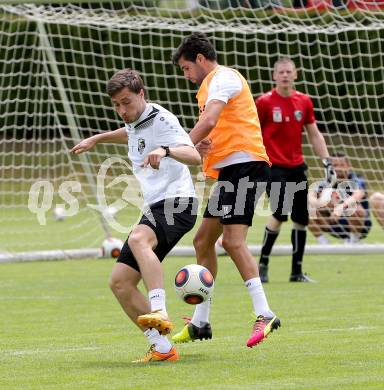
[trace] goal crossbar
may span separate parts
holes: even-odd
[[[56,260],[75,260],[95,258],[99,258],[102,256],[100,248],[93,248],[89,249],[74,249],[30,252],[0,253],[0,263],[26,262]],[[379,254],[384,253],[384,244],[371,245],[363,244],[357,244],[349,245],[306,245],[306,255],[335,255],[339,254],[350,255]],[[173,257],[195,257],[195,249],[191,246],[177,246],[167,255]],[[290,256],[293,248],[289,245],[276,245],[272,251],[272,255],[279,256]],[[261,252],[261,245],[248,245],[253,256],[259,256]],[[216,251],[218,256],[225,256],[227,252],[222,248],[217,246]]]

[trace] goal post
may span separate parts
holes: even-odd
[[[81,141],[81,137],[78,130],[76,123],[66,91],[61,79],[55,56],[45,29],[44,24],[40,19],[36,23],[41,47],[43,54],[43,63],[44,69],[47,74],[51,74],[56,84],[59,95],[67,121],[69,134],[70,134],[71,138],[75,144]],[[79,158],[86,177],[86,179],[90,188],[95,196],[97,193],[97,187],[95,178],[91,168],[91,162],[86,154],[80,154]],[[107,237],[111,236],[110,228],[103,214],[99,213],[101,224],[105,234]]]
[[[2,222],[0,229],[0,255],[15,259],[15,254],[28,252],[53,251],[80,250],[98,247],[107,234],[125,238],[119,227],[134,225],[140,213],[141,194],[126,161],[127,151],[125,145],[100,145],[86,155],[73,156],[68,151],[80,139],[99,132],[119,128],[121,124],[105,92],[106,83],[115,71],[127,67],[137,69],[143,77],[148,98],[175,113],[186,129],[191,129],[197,118],[196,87],[184,80],[180,71],[170,63],[172,52],[185,36],[195,31],[205,31],[216,46],[220,63],[238,69],[248,80],[254,95],[258,96],[273,87],[271,72],[274,63],[281,55],[293,58],[299,72],[296,88],[310,95],[313,100],[318,124],[332,153],[339,151],[347,154],[354,171],[366,178],[369,192],[384,191],[384,140],[382,103],[384,96],[383,64],[384,14],[382,1],[371,1],[369,8],[357,1],[344,3],[346,7],[335,7],[331,1],[323,2],[326,6],[295,9],[290,7],[291,1],[193,1],[183,0],[87,1],[65,2],[5,0],[0,6],[0,96],[0,158],[2,162],[0,177],[0,191]],[[311,183],[323,179],[323,169],[304,135],[304,151]],[[382,251],[382,230],[372,217],[374,226],[371,232],[354,251]],[[117,224],[111,226],[100,204],[100,192],[107,206],[122,198],[118,206],[124,206],[116,215]],[[258,250],[266,217],[264,212],[261,218],[256,215],[249,242]],[[58,222],[53,212],[58,204],[74,213]],[[103,180],[97,180],[100,168],[111,156],[116,158],[104,171]],[[336,247],[337,240],[323,250],[335,253],[348,246]],[[282,237],[282,248],[290,242],[286,237]]]

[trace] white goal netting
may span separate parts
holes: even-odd
[[[273,87],[271,72],[274,62],[281,56],[289,55],[300,70],[296,88],[312,96],[319,127],[324,134],[331,152],[341,151],[347,154],[353,169],[367,179],[369,192],[384,191],[384,136],[383,123],[384,79],[384,5],[382,1],[310,1],[307,8],[292,9],[290,1],[239,0],[205,1],[80,1],[76,4],[52,5],[45,1],[37,1],[26,4],[10,0],[0,4],[0,156],[1,162],[0,185],[1,218],[0,235],[0,253],[98,247],[105,236],[111,235],[123,238],[127,235],[118,228],[133,225],[139,214],[141,196],[125,160],[126,150],[125,146],[99,145],[91,152],[81,157],[70,155],[69,151],[76,141],[95,133],[120,127],[121,122],[113,110],[105,90],[106,82],[116,70],[128,67],[138,70],[143,76],[148,98],[166,107],[177,115],[186,129],[192,128],[198,113],[195,97],[196,88],[183,79],[181,72],[171,64],[171,54],[185,36],[195,31],[204,31],[214,42],[221,64],[235,67],[248,79],[255,97]],[[320,180],[323,176],[321,165],[304,137],[304,151],[311,181]],[[260,244],[266,216],[264,212],[250,235],[250,244]],[[382,240],[382,231],[374,220],[374,227],[365,242],[377,247]],[[97,177],[101,164],[111,156],[115,158],[106,169],[105,181],[98,181]],[[105,214],[113,215],[117,225],[109,224]],[[68,215],[61,221],[62,205]],[[123,199],[120,203],[108,208],[117,199]],[[100,187],[106,195],[100,199]],[[199,193],[204,186],[198,181]]]

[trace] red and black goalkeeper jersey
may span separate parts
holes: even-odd
[[[278,94],[275,88],[269,92],[264,94],[255,100],[256,104],[262,131],[264,143],[268,156],[272,163],[279,166],[288,168],[297,166],[304,163],[302,151],[302,133],[304,125],[311,124],[316,122],[314,114],[313,104],[309,96],[294,90],[289,97],[284,97]]]

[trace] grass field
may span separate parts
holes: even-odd
[[[384,381],[383,286],[384,264],[382,255],[358,256],[307,257],[305,269],[320,283],[316,284],[291,284],[287,282],[290,259],[286,257],[277,257],[272,260],[270,275],[271,283],[265,286],[271,306],[281,317],[282,327],[262,344],[250,350],[244,345],[251,328],[251,302],[231,261],[226,257],[220,257],[220,271],[211,318],[214,334],[213,341],[187,344],[177,347],[182,358],[179,362],[145,366],[132,365],[131,360],[141,356],[147,349],[146,341],[140,333],[125,317],[107,286],[108,277],[113,264],[113,260],[93,260],[7,264],[0,265],[1,310],[0,315],[0,389],[116,389],[306,389],[382,389]],[[182,325],[181,316],[191,314],[191,308],[179,301],[173,291],[172,280],[178,268],[193,260],[184,258],[170,258],[165,262],[168,309],[178,328]]]

